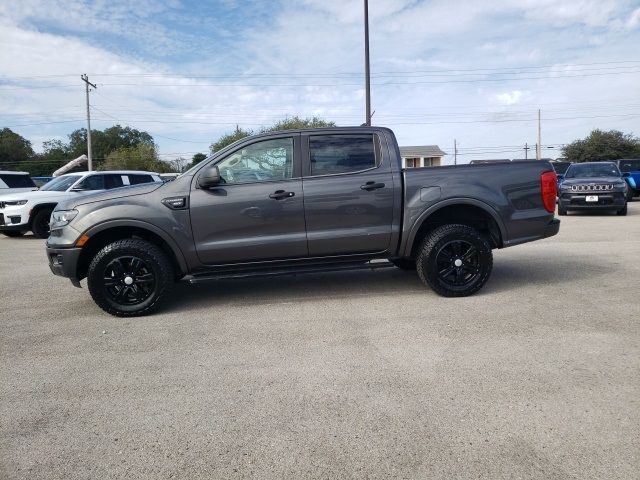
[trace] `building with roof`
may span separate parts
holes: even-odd
[[[437,145],[426,145],[422,146],[400,146],[400,152],[402,160],[402,167],[406,168],[427,167],[438,166],[442,165],[443,156],[447,154],[441,150]]]

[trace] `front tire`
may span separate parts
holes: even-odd
[[[45,239],[49,237],[50,229],[50,219],[52,211],[51,209],[42,209],[37,212],[33,218],[32,222],[31,229],[35,237],[42,239]]]
[[[561,216],[566,216],[567,214],[567,210],[558,206],[558,215]]]
[[[624,207],[622,209],[617,211],[617,215],[624,216],[628,215],[627,214],[627,204],[625,203]]]
[[[90,263],[87,274],[88,288],[95,303],[106,312],[116,316],[127,317],[146,315],[154,311],[168,293],[173,282],[174,274],[171,264],[163,250],[154,244],[138,239],[126,239],[113,242],[99,251]]]
[[[440,295],[447,297],[461,297],[471,295],[481,289],[487,281],[492,271],[493,259],[490,244],[478,231],[468,226],[459,224],[449,224],[437,228],[426,237],[422,245],[416,264],[418,274],[423,283]]]

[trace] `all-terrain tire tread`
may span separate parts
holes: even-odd
[[[128,317],[143,316],[151,313],[158,308],[167,295],[174,280],[174,275],[173,268],[166,255],[161,248],[147,241],[138,239],[125,239],[118,240],[106,246],[99,251],[92,260],[88,268],[87,280],[90,293],[93,299],[97,305],[109,314],[121,317]],[[155,300],[141,310],[130,312],[117,310],[105,300],[103,292],[92,287],[91,274],[97,270],[98,266],[103,259],[115,250],[137,250],[148,256],[156,263],[159,268],[159,276],[156,280],[157,287],[160,291],[156,293]]]
[[[482,288],[490,276],[493,264],[493,257],[491,252],[491,248],[487,240],[476,230],[466,225],[458,224],[448,224],[436,228],[424,239],[418,256],[416,262],[418,275],[422,282],[441,296],[450,297],[462,297],[471,295]],[[428,257],[432,254],[437,244],[445,237],[453,233],[462,234],[474,238],[478,241],[483,243],[489,254],[487,268],[484,269],[482,277],[471,289],[463,291],[453,291],[445,288],[437,282],[437,279],[432,278],[427,274],[426,267]]]

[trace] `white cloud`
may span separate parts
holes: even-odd
[[[494,97],[500,104],[505,105],[513,105],[519,103],[523,95],[523,91],[515,90],[514,91],[501,93],[502,94],[496,94]]]
[[[217,136],[236,124],[254,129],[285,115],[321,115],[347,126],[364,121],[363,90],[362,1],[306,0],[278,7],[261,24],[230,24],[223,46],[214,38],[209,49],[201,50],[207,35],[189,37],[176,28],[188,13],[176,2],[73,2],[30,0],[0,5],[0,75],[11,82],[0,81],[0,122],[8,125],[77,119],[76,123],[15,128],[36,142],[63,135],[84,125],[84,92],[79,73],[139,74],[165,72],[163,77],[94,76],[99,91],[92,95],[96,127],[103,128],[119,121],[155,134],[163,153],[204,150]],[[386,0],[370,2],[374,123],[393,127],[402,144],[436,143],[449,152],[454,137],[465,146],[506,145],[535,142],[535,111],[543,108],[543,142],[562,143],[587,133],[591,127],[629,129],[637,125],[637,117],[611,116],[633,112],[628,106],[638,102],[638,74],[599,76],[605,66],[571,67],[567,65],[635,59],[640,9],[631,11],[626,1],[552,0],[507,0],[503,2]],[[186,78],[184,65],[169,62],[161,55],[164,50],[198,52],[200,59],[188,63],[188,71],[211,75],[255,72],[278,73],[283,77]],[[11,85],[40,86],[70,84],[74,88],[6,90]],[[95,31],[118,42],[92,41],[87,37]],[[17,77],[71,73],[71,77],[24,79]],[[117,45],[147,44],[149,48],[132,51]],[[275,83],[319,85],[275,87]],[[251,86],[201,86],[211,84],[247,84]],[[557,65],[533,70],[534,65]],[[385,76],[380,72],[407,72]],[[180,143],[163,137],[189,140]],[[198,18],[199,26],[208,19]]]
[[[637,8],[630,14],[628,19],[626,23],[626,27],[629,29],[634,29],[640,26],[640,8]]]

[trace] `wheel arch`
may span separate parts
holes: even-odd
[[[47,209],[54,210],[57,205],[57,203],[53,202],[49,202],[47,203],[43,203],[35,205],[30,211],[29,214],[29,228],[33,227],[32,226],[33,220],[37,213],[41,211],[42,210]]]
[[[77,267],[77,278],[81,279],[86,277],[87,270],[91,260],[100,249],[114,241],[129,238],[140,238],[159,246],[167,255],[176,273],[177,278],[184,276],[188,270],[186,261],[180,249],[173,239],[158,227],[142,221],[132,220],[130,221],[110,221],[95,226],[83,233],[90,238],[82,247]]]
[[[443,201],[436,204],[425,210],[412,226],[402,253],[404,257],[415,258],[417,250],[426,236],[434,229],[445,224],[457,223],[469,226],[476,229],[485,234],[493,248],[502,248],[507,237],[507,230],[498,213],[489,205],[478,200],[465,198],[457,198]]]

